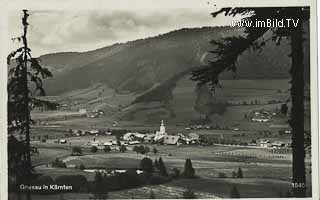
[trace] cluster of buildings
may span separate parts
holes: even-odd
[[[260,111],[254,111],[251,113],[250,114],[252,123],[253,122],[270,122],[272,118],[272,116],[276,115],[276,113],[271,113],[267,111],[263,110],[258,110]]]
[[[256,145],[257,147],[266,148],[289,148],[290,146],[291,145],[282,141],[272,141],[268,139],[259,139],[256,141]]]
[[[187,135],[180,133],[176,135],[172,135],[167,133],[166,130],[163,120],[161,122],[160,129],[154,133],[144,134],[136,132],[129,132],[123,135],[121,141],[107,141],[102,143],[94,139],[94,141],[90,142],[90,145],[95,146],[99,146],[103,144],[103,146],[114,146],[119,145],[119,143],[122,145],[136,145],[142,143],[160,144],[165,145],[171,145],[192,144],[199,144],[200,140],[200,136],[199,135],[195,133],[191,133]]]
[[[141,141],[145,142],[161,144],[168,145],[192,144],[198,144],[200,139],[199,135],[195,133],[191,133],[187,135],[187,136],[181,133],[180,133],[176,135],[171,135],[166,132],[166,128],[162,119],[159,131],[156,131],[155,135],[154,133],[149,134],[133,133],[127,133],[123,136],[123,140],[126,141]]]

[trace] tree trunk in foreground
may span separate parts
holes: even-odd
[[[292,99],[291,117],[289,122],[292,129],[292,157],[293,155],[292,172],[293,176],[292,183],[292,191],[294,197],[306,197],[306,186],[305,163],[304,133],[304,77],[303,54],[303,37],[302,39],[303,32],[301,19],[300,19],[297,27],[292,28],[294,29],[291,35],[292,65],[291,71],[292,79],[291,95]]]

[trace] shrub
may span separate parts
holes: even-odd
[[[44,138],[42,139],[41,140],[42,143],[46,143],[46,139]]]
[[[96,146],[92,146],[90,150],[93,154],[94,153],[98,152],[98,148]]]
[[[148,146],[144,146],[144,150],[145,154],[148,154],[150,152],[150,148]]]
[[[176,168],[172,168],[174,169],[171,171],[173,171],[172,176],[174,178],[179,178],[180,176],[180,170]]]
[[[109,146],[105,146],[103,150],[105,151],[103,152],[107,152],[106,153],[111,151],[111,148]]]
[[[226,174],[224,173],[218,173],[218,178],[227,178]]]
[[[86,167],[82,164],[80,164],[79,168],[80,170],[84,170],[85,168]]]
[[[51,162],[52,167],[59,168],[66,168],[67,167],[65,163],[57,158],[55,160]]]
[[[127,149],[126,146],[122,145],[121,145],[119,150],[120,152],[124,152],[128,150]]]
[[[140,153],[140,150],[138,146],[134,146],[133,149],[133,151],[137,153],[137,154]]]
[[[234,171],[232,171],[232,177],[235,178],[237,177],[237,173]]]
[[[142,159],[140,163],[140,168],[141,170],[149,173],[153,173],[154,172],[154,168],[152,160],[150,158],[146,158],[146,157]]]
[[[72,149],[72,155],[82,155],[82,151],[81,147],[77,146],[74,146]]]
[[[158,151],[154,146],[153,148],[153,153],[156,154],[158,153]]]
[[[189,189],[183,192],[183,199],[196,199],[196,197],[193,191]]]

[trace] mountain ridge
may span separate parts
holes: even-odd
[[[118,92],[132,92],[138,94],[143,94],[154,86],[163,84],[171,78],[178,74],[200,66],[208,62],[212,57],[208,52],[214,48],[210,43],[211,40],[217,40],[224,37],[242,34],[242,28],[220,27],[185,28],[158,35],[153,37],[126,42],[112,45],[85,52],[76,52],[47,54],[40,56],[43,65],[53,70],[54,77],[45,83],[48,93],[52,95],[56,95],[76,89],[86,88],[95,83],[103,83]],[[260,78],[289,78],[288,71],[290,67],[289,57],[285,56],[289,50],[289,45],[284,41],[279,47],[272,43],[267,43],[261,53],[256,52],[246,51],[238,60],[238,69],[237,78],[241,79],[246,78],[253,79]],[[231,79],[233,74],[227,73],[222,73],[221,79]],[[186,77],[189,73],[184,73]]]

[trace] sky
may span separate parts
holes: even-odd
[[[108,10],[30,10],[28,33],[28,41],[31,48],[33,56],[38,56],[49,53],[75,51],[80,52],[92,50],[110,45],[154,36],[183,28],[191,28],[207,26],[222,26],[229,25],[231,18],[227,18],[222,15],[216,18],[214,18],[210,15],[211,11],[207,9],[181,8],[167,9],[164,8],[160,9],[130,9]],[[9,34],[8,39],[22,35],[22,29],[21,22],[22,12],[15,11],[10,13],[9,22]],[[12,41],[11,46],[12,50],[20,44],[16,41]]]

